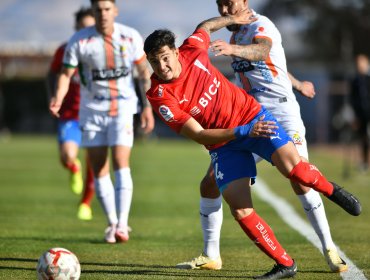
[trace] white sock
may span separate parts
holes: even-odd
[[[331,236],[330,229],[326,215],[324,205],[320,195],[316,190],[310,189],[306,194],[302,195],[298,195],[307,216],[309,220],[320,240],[322,244],[324,250],[331,248],[335,248],[333,241]]]
[[[116,204],[118,216],[118,223],[120,227],[127,228],[128,224],[128,219],[131,205],[133,190],[133,183],[130,171],[130,168],[123,168],[114,172],[115,176],[115,184],[116,200]]]
[[[212,199],[201,197],[200,202],[200,212],[202,229],[203,233],[204,247],[203,251],[206,255],[212,259],[217,259],[220,255],[220,236],[221,228],[223,220],[222,201],[222,196],[215,199]]]
[[[114,225],[118,222],[115,203],[114,188],[109,174],[107,175],[102,177],[96,178],[94,178],[95,183],[96,195],[107,217],[109,225]]]

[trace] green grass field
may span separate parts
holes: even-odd
[[[185,141],[155,141],[137,142],[133,150],[131,164],[134,183],[134,194],[129,224],[134,229],[127,244],[108,245],[102,242],[106,222],[96,198],[93,203],[94,219],[88,222],[81,222],[75,217],[79,198],[69,190],[67,173],[59,164],[55,137],[17,136],[0,143],[0,279],[36,279],[35,269],[38,257],[49,247],[64,247],[74,252],[79,258],[82,268],[81,279],[250,279],[253,275],[265,273],[274,263],[260,252],[244,234],[228,212],[228,208],[224,204],[224,222],[222,230],[221,249],[224,265],[221,271],[186,271],[173,268],[176,263],[187,260],[201,253],[202,241],[198,211],[199,197],[198,185],[208,165],[208,155],[199,145]],[[368,206],[370,202],[370,175],[364,175],[353,171],[349,179],[342,179],[343,155],[312,148],[311,159],[329,178],[346,187],[360,198],[363,206],[363,214],[358,217],[353,217],[323,198],[334,240],[357,267],[364,271],[366,277],[370,278],[370,212]],[[280,241],[297,262],[299,271],[295,279],[340,279],[340,275],[330,273],[322,254],[304,238],[283,223],[272,208],[255,197],[255,207],[261,216],[271,225]],[[258,168],[259,174],[272,189],[287,200],[303,215],[300,204],[288,185],[288,181],[267,164],[261,163]]]

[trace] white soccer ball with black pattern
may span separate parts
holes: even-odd
[[[43,255],[39,258],[36,270],[37,270],[37,276],[39,280],[78,280],[80,277],[81,270],[79,261],[77,257],[70,251],[66,249],[62,248],[52,248],[41,254]]]

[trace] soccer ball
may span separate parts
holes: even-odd
[[[42,254],[38,261],[36,269],[37,273],[38,280],[79,280],[81,271],[80,264],[77,257],[70,251],[66,249],[62,248],[51,248]]]

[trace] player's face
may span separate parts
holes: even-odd
[[[216,0],[216,3],[218,7],[219,15],[224,16],[233,15],[240,11],[248,8],[248,0]],[[239,30],[239,25],[231,25],[226,28],[230,31],[235,31]]]
[[[113,31],[114,22],[115,18],[118,14],[118,10],[116,6],[113,2],[109,1],[106,1],[102,0],[104,1],[99,1],[95,2],[92,8],[93,10],[96,22],[96,27],[98,31],[104,35],[111,35]]]
[[[167,46],[163,46],[157,53],[149,54],[148,56],[148,60],[154,72],[161,80],[166,81],[170,81],[174,79],[178,78],[181,72],[181,64],[178,58],[179,54],[178,49],[171,49]]]

